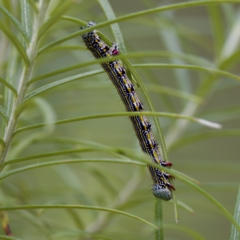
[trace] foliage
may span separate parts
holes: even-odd
[[[3,230],[0,239],[176,239],[238,239],[240,230],[239,221],[239,173],[238,150],[240,132],[239,127],[239,91],[240,87],[239,66],[240,52],[239,48],[240,0],[164,1],[124,1],[93,0],[87,1],[61,0],[0,0],[0,103],[1,125],[0,140],[1,188],[0,207]],[[127,70],[147,111],[140,113],[151,118],[164,160],[170,159],[174,167],[165,171],[176,177],[174,200],[169,202],[156,201],[151,193],[151,180],[145,164],[151,164],[158,168],[163,168],[154,164],[141,152],[128,117],[136,113],[126,113],[116,91],[99,64],[102,60],[94,60],[81,41],[81,35],[95,27],[106,42],[117,41],[121,51],[120,58]],[[97,25],[88,29],[78,30],[90,20],[97,21]]]

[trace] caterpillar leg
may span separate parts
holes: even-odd
[[[166,179],[170,179],[168,178],[172,179],[175,179],[175,177],[171,175],[164,172],[163,174]]]
[[[110,53],[112,57],[113,56],[119,55],[120,49],[119,51],[119,47],[117,43],[113,43],[112,47],[110,48],[109,53]]]
[[[168,188],[173,189],[171,190],[175,190],[175,187],[171,184],[167,182],[166,184]]]
[[[162,166],[167,167],[171,167],[172,165],[172,163],[170,162],[166,162],[162,161],[161,164]]]

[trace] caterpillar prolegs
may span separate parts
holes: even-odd
[[[133,84],[128,77],[125,69],[122,65],[119,60],[110,60],[100,64],[108,75],[112,82],[116,88],[124,104],[127,111],[132,112],[140,112],[144,110],[143,105],[139,99],[137,95]],[[165,162],[162,158],[156,141],[153,136],[151,129],[151,125],[148,120],[145,116],[131,116],[130,119],[138,139],[143,152],[147,153],[151,158],[154,163],[161,164],[162,166],[169,167],[173,165],[169,162]],[[119,46],[114,42],[111,48],[105,43],[101,39],[95,30],[92,31],[82,35],[82,38],[88,49],[91,51],[95,58],[108,58],[115,55],[119,55]],[[172,176],[152,166],[148,165],[148,168],[152,178],[153,182],[153,195],[159,199],[168,200],[172,199],[171,190],[176,188],[167,181]],[[82,29],[96,25],[96,22],[89,22],[86,27],[80,27]]]

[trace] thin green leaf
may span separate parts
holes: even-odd
[[[177,200],[177,204],[179,208],[180,207],[188,212],[192,214],[194,214],[194,210],[189,206],[185,203],[179,200]]]
[[[89,147],[96,149],[97,148],[102,148],[106,153],[108,149],[109,151],[109,153],[117,157],[125,159],[127,158],[128,159],[127,157],[123,156],[115,151],[113,153],[112,148],[108,148],[110,147],[108,146],[91,141],[84,140],[71,138],[61,137],[50,137],[44,140],[56,143],[67,144],[73,145],[74,147],[78,146]]]
[[[30,6],[31,6],[35,13],[38,13],[39,12],[38,8],[36,4],[38,3],[34,2],[34,0],[27,0]]]
[[[117,152],[108,147],[93,146],[91,147],[84,147],[75,149],[59,151],[46,153],[44,154],[33,155],[19,158],[9,160],[9,161],[4,162],[4,166],[11,164],[22,162],[29,160],[32,160],[40,158],[45,158],[55,156],[65,155],[67,154],[78,153],[94,151],[106,152],[111,154],[115,154]]]
[[[17,96],[17,92],[15,88],[10,84],[2,78],[0,76],[0,82],[3,84],[14,93],[15,96]]]
[[[44,158],[48,157],[57,156],[74,153],[86,152],[95,151],[104,152],[120,157],[119,153],[124,154],[125,154],[126,150],[124,149],[115,148],[111,148],[103,146],[93,146],[89,147],[84,147],[76,149],[67,150],[54,152],[50,152],[45,154],[41,154],[28,156],[14,159],[12,159],[4,163],[4,166],[11,164],[23,162],[28,160],[32,160],[40,158]],[[191,181],[195,182],[195,183],[199,184],[199,182],[184,174],[177,171],[175,171],[175,173],[180,174]]]
[[[5,78],[7,83],[11,84],[11,86],[17,86],[18,84],[18,70],[17,70],[19,66],[19,59],[17,50],[13,47],[14,48],[11,48],[9,55],[9,59],[11,59],[11,61],[9,61],[6,70],[6,76]],[[4,93],[4,106],[3,106],[8,116],[10,116],[12,109],[13,103],[15,100],[14,96],[11,90],[4,89],[6,90]],[[3,127],[4,128],[7,126]]]
[[[134,160],[110,159],[105,159],[107,158],[101,159],[100,158],[94,159],[71,159],[55,161],[34,164],[26,166],[11,170],[0,175],[0,180],[1,180],[10,176],[16,174],[34,169],[40,168],[43,167],[47,167],[56,165],[69,164],[83,163],[86,162],[91,163],[89,162],[95,163],[93,162],[102,163],[114,163],[129,164],[133,165],[133,164],[142,166],[143,165],[148,164],[152,165],[152,163],[155,167],[154,163],[150,162],[149,161],[148,156],[142,153],[143,158],[141,157],[137,157],[137,159],[141,161],[141,162],[138,162]],[[165,169],[167,173],[172,174],[173,174],[173,176],[184,178],[186,182],[197,182],[186,175],[176,171],[168,169],[166,169],[163,167],[158,165],[161,170]],[[133,152],[128,150],[116,149],[114,150],[119,153],[120,153],[129,157],[133,157],[137,155]],[[146,163],[145,164],[141,163],[142,162]]]
[[[183,174],[175,171],[176,170],[165,168],[163,167],[158,164],[151,162],[148,161],[150,160],[145,160],[145,158],[143,158],[135,156],[135,159],[148,164],[175,176],[181,181],[184,182],[192,187],[204,196],[218,208],[232,223],[237,229],[239,232],[240,230],[240,226],[229,212],[213,197],[204,190],[197,185],[194,181],[192,181]],[[129,157],[132,157],[129,155],[128,153]]]
[[[29,4],[27,0],[20,0],[21,12],[21,19],[23,27],[26,33],[27,34],[29,39],[31,39],[32,35],[32,25],[31,10]]]
[[[224,70],[224,68],[228,68],[232,65],[234,64],[238,64],[238,62],[240,58],[240,49],[232,53],[233,54],[229,56],[225,59],[223,60],[225,61],[222,61],[221,66]]]
[[[0,106],[0,113],[3,117],[6,122],[7,123],[9,119],[4,109]]]
[[[199,66],[191,65],[187,65],[169,64],[161,64],[149,63],[147,64],[137,64],[133,65],[137,68],[173,68],[191,69],[208,72],[215,75],[217,74],[218,75],[226,76],[235,80],[240,81],[240,77],[238,77],[238,76],[225,71],[220,70],[216,69],[208,68]]]
[[[194,190],[196,190],[201,193],[216,206],[216,207],[220,209],[223,214],[229,219],[239,232],[240,230],[240,226],[232,216],[223,205],[222,205],[214,198],[209,194],[202,189],[198,186],[193,183],[189,184],[196,189]]]
[[[53,107],[49,104],[49,102],[42,98],[35,98],[34,101],[38,108],[41,110],[44,122],[52,122],[56,120],[56,114]]]
[[[0,235],[0,239],[3,240],[23,240],[18,238],[8,236]]]
[[[124,54],[119,55],[114,57],[108,58],[97,59],[90,61],[77,64],[63,68],[35,77],[28,82],[29,85],[37,81],[48,78],[48,77],[55,76],[59,74],[63,73],[86,66],[89,66],[94,64],[103,63],[107,61],[112,60],[119,59],[124,60],[127,58],[136,58],[157,57],[164,57],[169,58],[173,57],[180,58],[187,60],[191,62],[196,62],[204,64],[208,66],[211,64],[209,63],[202,58],[194,57],[191,55],[186,55],[177,53],[160,51],[156,51],[154,52],[139,52]],[[159,65],[159,67],[163,67],[175,68],[171,66],[173,65],[167,64],[161,64],[163,65]],[[134,63],[133,66],[135,66]],[[184,65],[179,65],[182,66]]]
[[[222,213],[233,223],[236,228],[240,231],[240,227],[233,217],[232,216],[218,201],[205,191],[202,189],[192,181],[191,181],[183,174],[178,173],[175,171],[171,169],[166,168],[158,164],[152,162],[151,163],[149,159],[146,158],[149,157],[142,154],[143,157],[139,157],[135,155],[136,159],[142,162],[153,166],[157,168],[175,176],[180,180],[191,186],[200,193],[204,196],[210,201],[218,208],[219,208]],[[2,179],[14,174],[32,169],[41,167],[46,166],[50,166],[54,165],[70,163],[85,162],[91,162],[89,161],[98,162],[106,162],[119,163],[132,164],[141,165],[141,163],[134,161],[113,159],[109,159],[103,158],[105,159],[91,159],[69,160],[57,161],[46,163],[37,164],[29,165],[26,167],[19,168],[15,170],[11,170],[8,172],[4,173],[0,175],[0,179]],[[131,151],[127,151],[126,154],[131,157]],[[5,210],[10,210],[10,208],[0,208],[0,209]],[[12,207],[11,208],[12,210],[16,210],[18,208]],[[31,208],[30,205],[29,208]]]
[[[197,66],[191,65],[187,65],[167,64],[150,63],[148,64],[133,64],[134,67],[139,68],[176,68],[191,69],[209,72],[209,73],[214,74],[225,76],[232,78],[232,79],[240,81],[240,77],[237,76],[228,72],[215,69],[208,68]],[[28,84],[32,84],[32,83],[40,80],[49,77],[72,70],[76,69],[80,67],[87,66],[92,64],[105,62],[114,59],[116,59],[116,57],[114,58],[104,59],[100,59],[83,63],[74,65],[69,67],[63,68],[59,70],[48,73],[37,77],[30,80]],[[126,63],[127,61],[123,56],[119,56],[118,59],[123,59]],[[133,73],[133,68],[128,65],[129,70]],[[103,72],[102,70],[98,73]],[[88,75],[89,74],[85,75],[88,76]],[[128,56],[130,55],[125,55]]]
[[[212,27],[213,37],[214,44],[213,45],[215,48],[215,58],[218,59],[221,53],[222,48],[223,46],[223,42],[225,38],[226,32],[224,32],[225,28],[223,22],[223,18],[224,20],[223,14],[219,6],[209,6],[208,9],[209,11],[209,15]]]
[[[133,199],[135,200],[130,200],[127,202],[121,205],[121,209],[129,208],[140,205],[140,204],[144,204],[149,201],[152,201],[152,197],[150,196],[146,196],[144,197],[140,197]],[[194,214],[194,212],[192,208],[183,202],[178,200],[177,199],[177,204],[178,208],[182,208],[184,210],[192,214]],[[171,200],[166,202],[168,204],[173,204],[173,200],[172,202]]]
[[[102,211],[119,214],[122,215],[138,220],[156,229],[158,228],[157,226],[149,222],[144,219],[132,214],[114,209],[102,207],[95,206],[79,205],[64,205],[58,204],[56,205],[30,205],[7,207],[0,207],[0,210],[7,210],[9,211],[27,209],[80,209],[93,210]]]
[[[80,20],[80,19],[68,16],[61,16],[61,19],[64,20],[76,23],[81,26],[86,26],[87,24],[87,22]]]
[[[240,130],[236,129],[221,129],[217,131],[199,132],[194,134],[180,139],[172,144],[168,146],[169,151],[175,150],[177,148],[182,147],[186,145],[195,143],[206,139],[222,137],[233,136],[240,136]]]
[[[48,124],[56,124],[56,125],[85,120],[89,119],[104,118],[111,117],[130,116],[150,116],[169,117],[179,119],[183,119],[201,124],[205,125],[206,126],[215,128],[219,128],[221,127],[219,124],[215,123],[205,120],[178,114],[161,112],[115,112],[117,113],[100,114],[85,116],[83,116],[75,118],[71,118],[49,123]],[[31,125],[29,126],[20,128],[15,131],[15,134],[32,129],[34,129],[46,126],[47,124],[48,123],[42,123],[40,124]]]
[[[234,25],[236,13],[236,9],[234,5],[228,4],[223,4],[220,6],[223,13],[224,19],[226,19],[226,25],[224,26],[226,29],[230,29],[232,25],[233,26]]]
[[[122,53],[125,54],[127,52],[126,49],[124,42],[124,40],[119,26],[118,23],[114,23],[116,24],[111,24],[111,28],[114,34],[116,42],[117,42]],[[108,19],[108,20],[115,19],[116,17],[114,12],[108,0],[98,0],[100,4]]]
[[[239,188],[236,202],[234,214],[234,218],[238,223],[240,226],[240,186]],[[231,230],[230,240],[239,240],[240,238],[240,231],[236,229],[237,228],[233,226],[232,225]]]
[[[2,11],[8,18],[17,28],[27,42],[31,41],[30,40],[27,34],[20,23],[19,22],[12,14],[7,11],[7,9],[3,8],[0,4],[0,11]]]
[[[238,225],[238,224],[232,216],[218,201],[205,191],[197,185],[191,181],[189,181],[185,178],[181,177],[183,176],[177,175],[178,179],[186,183],[191,186],[200,193],[204,196],[218,208],[232,223],[238,230],[239,232],[240,230],[240,225]]]
[[[202,103],[203,101],[203,99],[193,94],[192,94],[185,92],[179,91],[172,88],[161,86],[153,84],[146,84],[147,89],[150,91],[159,93],[166,94],[174,96],[181,98],[188,99],[186,100],[192,101],[198,103]]]
[[[24,48],[13,33],[8,29],[2,21],[0,21],[0,29],[2,29],[2,30],[8,38],[14,45],[18,51],[19,53],[22,57],[26,64],[29,65],[29,60],[26,52]]]
[[[83,35],[83,34],[93,30],[96,28],[100,28],[111,24],[116,23],[138,17],[142,16],[159,12],[167,11],[177,9],[181,9],[200,6],[206,6],[215,4],[226,3],[240,3],[240,0],[204,0],[200,1],[196,1],[186,2],[175,4],[168,5],[163,7],[153,8],[148,10],[136,12],[118,17],[114,19],[103,22],[98,24],[98,25],[83,29],[68,36],[53,42],[45,46],[39,50],[39,54],[48,49],[61,43],[78,36]]]
[[[174,170],[163,167],[158,164],[151,162],[148,158],[147,160],[147,156],[142,153],[140,155],[144,157],[137,156],[132,154],[132,151],[127,151],[123,152],[120,149],[119,153],[125,154],[130,157],[134,156],[135,158],[136,159],[142,162],[153,166],[175,176],[180,180],[191,186],[206,197],[207,198],[216,206],[220,209],[225,216],[233,223],[235,227],[240,230],[240,227],[233,218],[231,214],[215,199],[205,191],[184,175]],[[3,173],[0,178],[1,179],[5,178],[11,175],[24,171],[28,170],[45,166],[49,166],[59,164],[74,163],[87,161],[86,162],[94,161],[93,162],[97,161],[106,162],[111,162],[120,163],[133,164],[140,165],[140,163],[135,161],[113,159],[109,159],[103,158],[105,159],[93,159],[67,160],[51,162],[47,163],[35,164],[28,166],[9,171],[10,172]]]
[[[68,83],[72,81],[78,80],[88,76],[92,76],[103,72],[103,70],[96,70],[94,71],[86,72],[82,74],[74,75],[75,76],[65,78],[54,82],[46,85],[37,89],[34,90],[26,95],[24,100],[26,101],[37,95],[55,87],[57,87],[64,84]]]
[[[40,139],[46,139],[53,131],[55,126],[53,125],[47,125],[43,130],[36,132],[32,134],[26,138],[24,138],[20,141],[19,141],[12,147],[12,151],[9,154],[9,158],[15,158],[15,157],[20,155],[20,153],[32,144]],[[49,103],[43,99],[39,98],[35,98],[37,99],[34,99],[34,102],[40,110],[40,113],[42,113],[44,122],[54,121],[56,116],[54,111],[51,107]],[[19,107],[16,112],[16,116],[19,111]]]
[[[9,157],[12,158],[16,158],[16,156],[18,156],[26,149],[34,143],[40,139],[46,139],[46,138],[51,132],[48,131],[48,129],[45,129],[41,131],[37,131],[32,134],[26,138],[24,138],[20,141],[19,141],[13,146],[12,146],[11,150],[13,150],[9,153]]]
[[[88,66],[88,63],[90,62],[84,62],[86,63],[82,63],[74,65],[64,68],[62,68],[58,70],[42,75],[39,76],[32,79],[28,82],[28,86],[29,85],[33,83],[42,79],[46,79],[46,78],[60,74],[69,71],[80,68],[82,66]],[[94,63],[94,61],[91,61],[91,63]]]
[[[91,163],[89,162],[96,163],[96,162],[103,163],[114,163],[127,164],[131,164],[143,166],[146,164],[141,163],[141,162],[129,160],[120,159],[116,159],[110,158],[112,159],[102,158],[104,159],[98,158],[87,158],[85,159],[67,159],[55,161],[46,162],[42,163],[37,163],[29,165],[22,167],[17,168],[12,170],[10,170],[1,174],[0,175],[0,180],[4,179],[8,177],[16,174],[34,169],[45,167],[50,167],[48,166],[71,164],[82,163],[86,162]]]
[[[39,32],[39,35],[37,35],[41,38],[46,31],[47,31],[61,18],[62,14],[63,14],[72,6],[73,0],[69,0],[65,1],[58,7],[57,8],[51,15],[49,19],[44,23]]]
[[[45,122],[54,122],[56,119],[56,115],[55,111],[51,105],[45,100],[41,98],[38,97],[33,99],[34,102],[40,110],[42,114],[44,123]],[[52,132],[53,133],[55,125],[48,125],[46,129],[45,130],[46,133],[47,131],[49,136]]]
[[[71,164],[83,162],[95,162],[97,161],[102,162],[123,163],[128,164],[145,165],[142,163],[149,164],[149,159],[147,155],[141,152],[142,153],[135,154],[137,153],[128,149],[116,148],[112,148],[111,151],[121,155],[123,156],[127,156],[128,158],[135,159],[136,159],[142,162],[133,161],[128,159],[105,159],[107,158],[102,159],[98,158],[99,159],[76,159],[53,161],[45,163],[38,163],[11,170],[2,174],[2,176],[0,173],[0,179],[3,179],[14,174],[16,174],[25,171],[42,167],[57,165],[66,163]],[[196,180],[182,173],[175,170],[166,169],[165,167],[160,166],[159,168],[174,176],[180,176],[186,180],[192,182],[196,184],[200,183]],[[152,161],[151,164],[149,165],[152,165]]]
[[[238,32],[240,25],[240,11],[239,9],[236,15],[236,18],[234,19],[234,23],[231,30],[227,35],[227,40],[226,40],[224,45],[222,49],[221,56],[221,58],[219,62],[224,62],[222,61],[234,54],[234,52],[238,50],[239,46],[240,36],[239,30]]]
[[[181,175],[183,177],[187,180],[192,182],[198,185],[200,185],[200,182],[197,180],[187,175],[176,170],[173,170],[173,174],[175,174],[172,176],[177,176]],[[176,201],[177,203],[177,199],[176,199],[172,202]],[[178,218],[176,218],[176,221],[178,221]],[[164,171],[166,170],[164,169],[163,169]]]

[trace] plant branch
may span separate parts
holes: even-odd
[[[3,139],[5,143],[5,146],[1,149],[0,158],[0,164],[1,170],[11,144],[16,126],[18,121],[17,109],[22,103],[24,99],[26,91],[27,91],[27,82],[30,80],[33,68],[35,63],[35,59],[37,54],[38,48],[38,31],[44,20],[46,3],[43,1],[44,0],[40,1],[40,11],[38,15],[36,17],[34,22],[32,39],[31,40],[28,47],[27,46],[26,52],[29,60],[29,64],[25,64],[20,78],[17,93],[17,97],[14,99],[12,109],[10,114],[9,121],[6,127]]]

